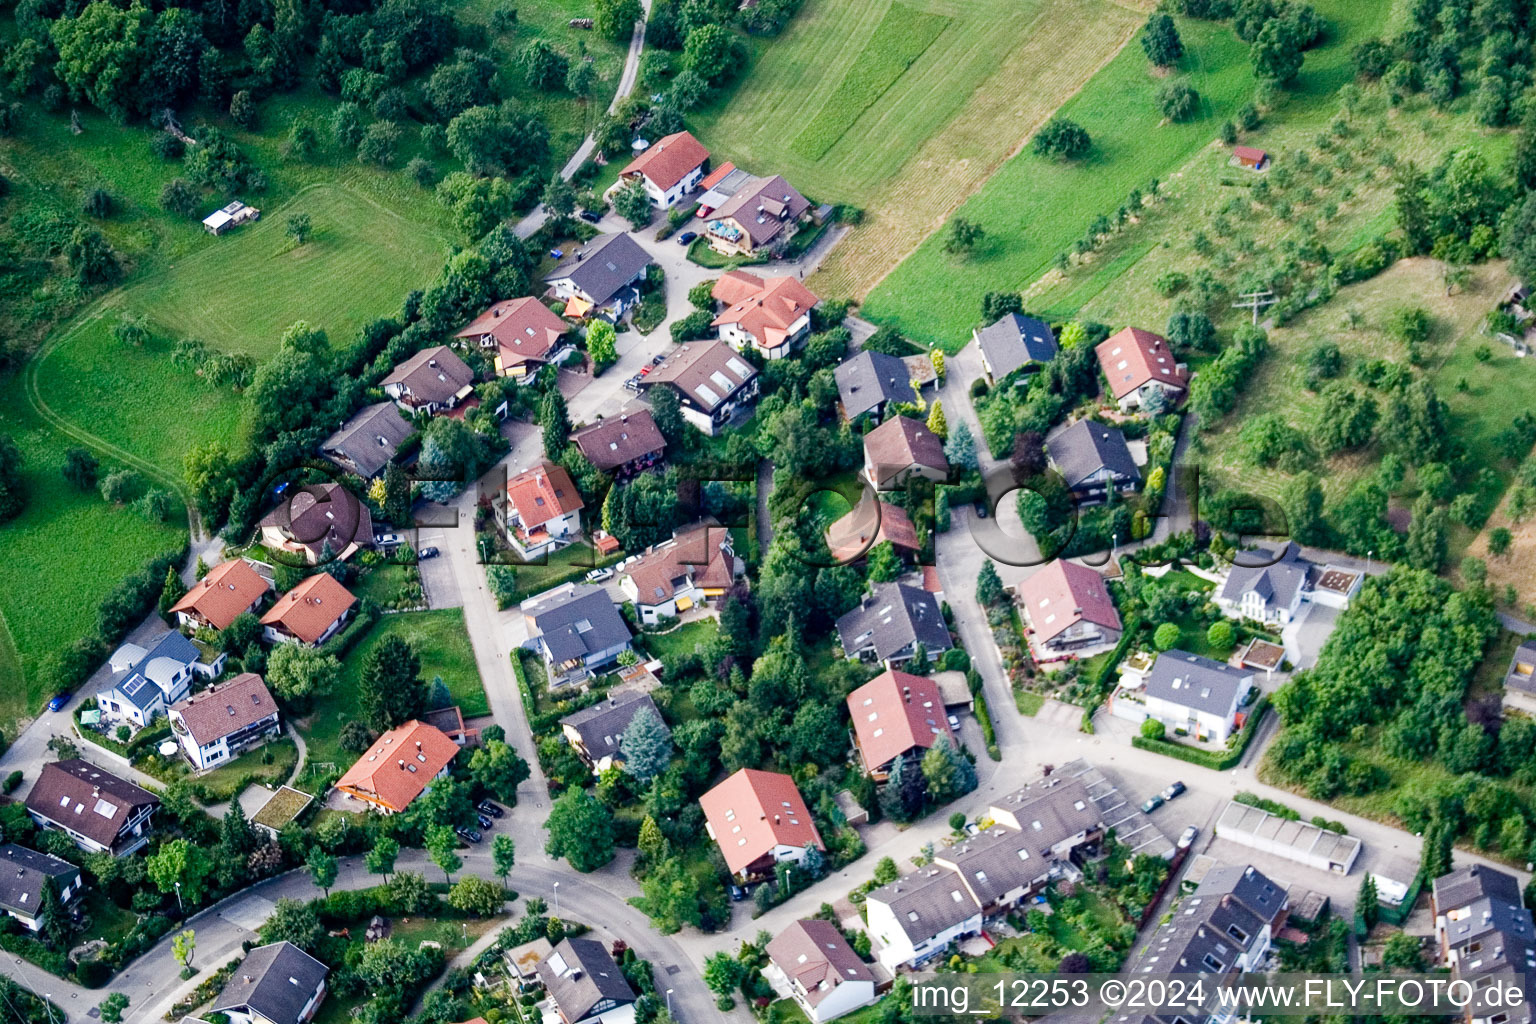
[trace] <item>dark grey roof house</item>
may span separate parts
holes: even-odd
[[[1536,933],[1531,912],[1524,906],[1516,877],[1484,865],[1473,864],[1456,869],[1434,880],[1433,895],[1436,934],[1443,958],[1458,978],[1468,980],[1495,974],[1536,972]],[[1521,1009],[1529,1020],[1529,1005]]]
[[[904,361],[899,357],[864,349],[836,367],[834,373],[845,418],[851,421],[869,412],[877,419],[883,418],[887,405],[893,402],[913,403],[917,396]]]
[[[559,719],[563,733],[586,763],[599,772],[622,759],[620,744],[624,733],[636,716],[642,712],[651,713],[666,728],[663,718],[649,694],[635,691],[613,694],[609,699]]]
[[[1011,312],[987,327],[972,331],[981,355],[984,368],[991,380],[1000,380],[1031,363],[1045,363],[1054,358],[1058,350],[1056,338],[1048,325],[1041,320]]]
[[[837,620],[836,626],[846,657],[879,661],[889,667],[912,658],[918,643],[922,643],[930,657],[951,647],[949,632],[936,597],[922,588],[898,582],[875,585],[872,596],[867,597],[856,607]]]
[[[111,852],[115,857],[129,854],[147,844],[153,811],[161,805],[157,796],[84,760],[73,758],[63,761],[45,764],[25,801],[27,812],[40,827],[64,830],[80,848],[90,852]]]
[[[244,1019],[256,1024],[300,1024],[311,1019],[325,996],[328,967],[286,940],[252,949],[239,965],[212,1005],[211,1012],[225,1013],[233,1019]]]
[[[625,979],[618,965],[601,942],[585,938],[569,938],[560,942],[538,966],[537,971],[565,1024],[579,1024],[596,1018],[606,1011],[635,1002],[637,997]]]
[[[83,892],[79,868],[65,861],[12,843],[0,845],[0,908],[31,930],[39,928],[38,913],[44,901],[44,890],[51,885],[62,906]]]
[[[1117,491],[1134,485],[1140,481],[1140,473],[1121,431],[1092,420],[1078,420],[1048,439],[1046,446],[1051,461],[1064,478],[1069,489],[1080,501],[1103,499],[1111,485]]]
[[[379,475],[394,457],[399,446],[413,431],[393,402],[385,401],[362,408],[321,444],[321,455],[345,471],[354,473],[365,480]]]
[[[525,646],[542,654],[548,666],[552,683],[557,684],[586,678],[595,669],[612,663],[630,646],[631,634],[622,616],[605,589],[599,585],[565,584],[523,604],[529,637]]]
[[[1222,978],[1233,972],[1255,971],[1267,955],[1286,908],[1286,890],[1250,866],[1212,868],[1195,892],[1181,903],[1178,911],[1155,933],[1134,970],[1162,974],[1211,974]]]
[[[1199,736],[1224,743],[1232,731],[1236,711],[1242,698],[1252,685],[1252,672],[1181,650],[1173,649],[1159,655],[1145,681],[1144,692],[1148,716],[1161,720],[1169,730],[1181,728]]]
[[[568,307],[567,315],[583,315],[591,309],[621,315],[639,298],[636,285],[646,274],[651,258],[626,232],[597,236],[577,250],[572,257],[544,276],[559,297],[579,302],[575,308]]]

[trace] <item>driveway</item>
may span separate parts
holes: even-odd
[[[1308,602],[1303,605],[1301,617],[1285,627],[1282,633],[1282,640],[1287,651],[1294,652],[1296,669],[1307,668],[1315,665],[1318,656],[1337,623],[1341,610]]]

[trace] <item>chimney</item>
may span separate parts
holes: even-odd
[[[418,740],[415,744],[418,751],[422,750],[422,743]]]
[[[397,762],[400,769],[403,770],[405,769],[405,762],[402,758]]]
[[[903,696],[906,703],[911,703],[911,691],[910,686],[903,686]]]

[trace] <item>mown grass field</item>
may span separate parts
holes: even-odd
[[[1060,114],[1085,126],[1094,143],[1086,159],[1063,163],[1025,151],[1012,158],[956,215],[981,225],[987,235],[975,252],[957,257],[942,252],[943,233],[936,233],[870,292],[863,313],[878,322],[891,322],[919,341],[957,350],[979,318],[980,297],[988,290],[1026,290],[1049,270],[1058,254],[1068,249],[1097,214],[1112,215],[1133,188],[1144,188],[1152,178],[1166,181],[1215,137],[1218,127],[1252,96],[1253,81],[1246,47],[1228,25],[1180,19],[1178,25],[1187,52],[1178,70],[1201,95],[1201,115],[1186,124],[1164,123],[1154,101],[1158,80],[1138,46],[1128,46],[1061,109]],[[1348,51],[1360,37],[1376,31],[1392,0],[1329,0],[1316,5],[1331,25],[1326,44],[1310,52],[1285,108],[1326,100],[1348,79]]]
[[[752,56],[740,85],[726,98],[692,116],[693,130],[717,155],[757,173],[781,173],[816,201],[848,203],[865,211],[864,225],[834,248],[813,286],[822,295],[863,295],[996,171],[1030,133],[1132,37],[1153,5],[1149,0],[1121,4],[1095,0],[901,0],[904,8],[949,18],[948,25],[894,83],[865,108],[820,157],[812,159],[788,146],[835,101],[847,80],[859,81],[870,73],[858,66],[869,54],[868,45],[893,8],[891,0],[809,0],[784,33],[774,40],[749,40]]]
[[[308,748],[308,763],[334,762],[343,772],[357,757],[340,747],[340,731],[347,722],[364,718],[358,699],[361,672],[367,652],[389,635],[400,636],[410,643],[421,660],[421,678],[429,684],[440,675],[466,718],[489,714],[489,707],[460,609],[442,609],[384,615],[344,659],[341,679],[334,693],[318,702],[316,710],[301,726]]]

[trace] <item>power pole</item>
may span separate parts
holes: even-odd
[[[1233,308],[1247,308],[1251,310],[1252,322],[1256,326],[1258,313],[1262,308],[1266,308],[1278,301],[1273,295],[1272,290],[1267,289],[1240,294],[1240,301],[1232,303]]]

